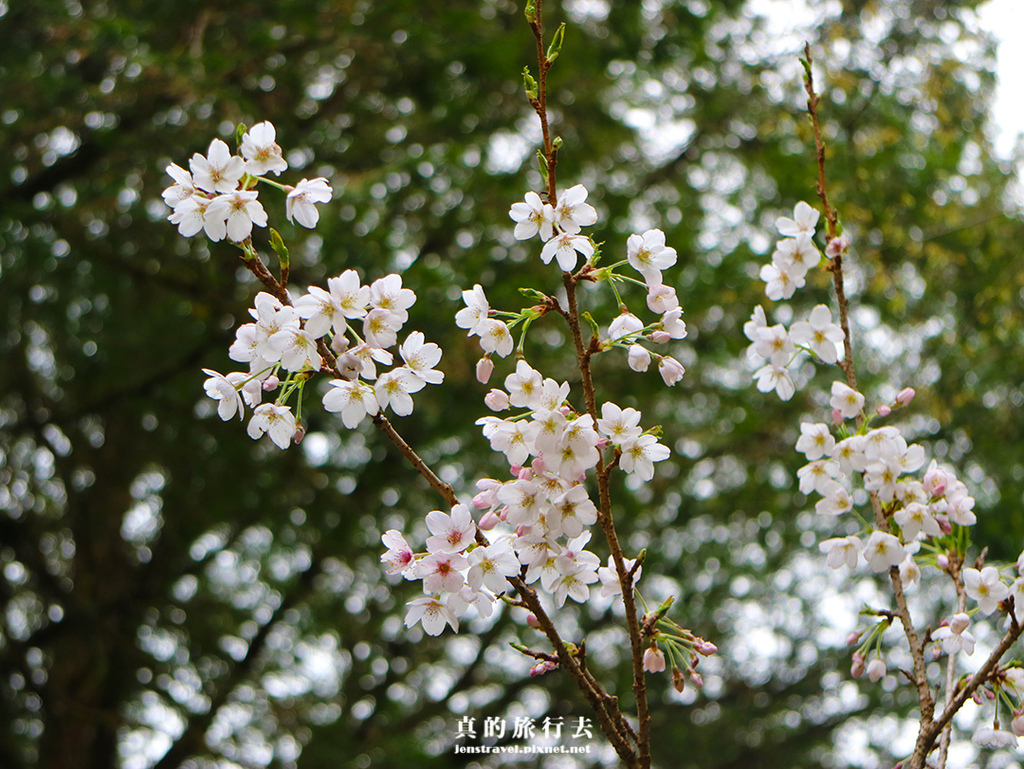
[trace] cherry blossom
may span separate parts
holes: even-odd
[[[335,379],[330,382],[331,389],[323,396],[323,406],[326,411],[341,414],[343,424],[350,429],[355,428],[367,414],[372,416],[378,413],[378,403],[373,388],[361,382]]]
[[[830,567],[836,569],[846,566],[851,569],[856,567],[863,545],[859,538],[855,536],[829,539],[819,543],[819,550],[826,555],[826,564]]]
[[[525,194],[525,202],[518,202],[513,204],[509,213],[510,217],[517,223],[514,232],[514,237],[518,240],[526,240],[539,234],[542,240],[547,241],[552,237],[555,218],[554,209],[548,204],[543,202],[536,192],[530,191]]]
[[[807,348],[825,363],[836,363],[838,359],[837,345],[843,343],[844,337],[842,329],[837,325],[831,322],[831,313],[826,305],[817,305],[811,312],[808,320],[795,322],[791,329],[791,338],[794,343]]]
[[[873,572],[879,573],[899,564],[905,558],[905,552],[898,538],[890,534],[876,530],[871,533],[864,547],[862,554],[865,560]]]
[[[232,155],[226,143],[219,139],[212,139],[205,157],[199,153],[194,154],[190,162],[190,169],[195,185],[208,193],[228,193],[237,189],[238,183],[245,171],[245,161],[240,157]]]
[[[303,178],[288,194],[286,198],[286,217],[289,222],[296,221],[304,227],[311,229],[315,227],[319,219],[319,211],[315,205],[328,202],[332,199],[333,191],[325,178],[318,177],[311,180]]]
[[[837,410],[846,419],[854,418],[863,410],[865,399],[863,395],[857,392],[844,383],[836,381],[832,384],[830,404],[832,408]]]
[[[572,234],[567,232],[563,232],[547,242],[541,252],[541,259],[544,264],[549,264],[554,257],[563,272],[571,272],[575,267],[578,260],[577,253],[587,258],[594,255],[594,245],[590,239],[581,235]]]
[[[954,615],[950,623],[934,630],[931,634],[933,640],[940,643],[947,654],[953,654],[962,650],[969,656],[973,654],[975,647],[975,638],[967,629],[970,625],[970,617],[965,613],[960,612]]]
[[[597,214],[595,209],[585,202],[589,192],[581,183],[562,192],[558,197],[558,201],[553,213],[555,222],[563,233],[574,234],[579,233],[582,227],[593,225],[597,220]],[[568,271],[564,266],[563,270]]]
[[[414,554],[401,532],[392,529],[387,531],[382,537],[382,542],[389,549],[381,557],[381,562],[387,566],[387,574],[396,574],[405,571],[414,560]]]
[[[653,478],[654,472],[653,463],[662,461],[668,458],[671,453],[667,447],[658,443],[656,437],[652,435],[646,434],[623,444],[621,450],[620,466],[626,473],[635,473],[642,481],[649,481]]]
[[[422,624],[423,629],[430,635],[435,636],[440,635],[446,625],[450,625],[457,633],[459,625],[458,620],[449,608],[436,597],[427,596],[415,599],[408,604],[409,608],[405,621],[406,627],[411,628],[418,622]]]
[[[260,405],[255,409],[247,429],[248,435],[255,440],[265,433],[269,435],[273,443],[281,449],[288,448],[296,432],[296,420],[289,407],[270,403]]]
[[[674,265],[677,258],[677,253],[675,249],[667,246],[665,233],[659,229],[653,229],[646,231],[643,235],[633,234],[627,240],[627,259],[630,265],[644,276],[649,288],[662,283],[661,276],[662,271]]]
[[[244,374],[233,372],[225,376],[213,370],[204,368],[203,372],[210,378],[204,383],[204,388],[207,394],[211,399],[219,401],[218,408],[218,414],[222,420],[227,421],[233,418],[236,412],[242,419],[244,410],[239,390],[240,385],[247,378]]]
[[[986,616],[997,610],[999,602],[1008,597],[1010,589],[1001,581],[998,569],[993,566],[987,566],[980,570],[972,568],[964,568],[963,573],[964,585],[967,595],[977,601],[979,610]]]
[[[783,217],[777,219],[776,226],[780,234],[792,237],[803,235],[810,237],[814,235],[815,228],[820,213],[804,201],[800,201],[795,205],[793,218]]]
[[[243,135],[239,151],[241,155],[245,160],[245,172],[255,176],[261,176],[269,172],[279,175],[288,168],[288,162],[283,158],[282,149],[276,142],[276,129],[269,121],[264,121],[253,126]]]

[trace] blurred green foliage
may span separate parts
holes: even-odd
[[[226,349],[256,289],[229,245],[182,239],[165,219],[163,169],[260,120],[273,121],[295,176],[327,176],[338,193],[315,232],[287,231],[295,286],[313,284],[354,267],[368,280],[397,269],[420,296],[409,323],[443,346],[444,391],[424,392],[398,430],[465,495],[477,478],[502,471],[473,423],[484,411],[472,368],[478,351],[452,323],[462,289],[481,282],[494,307],[519,308],[519,285],[556,292],[557,274],[539,264],[536,244],[514,242],[507,207],[541,182],[532,159],[538,132],[522,91],[522,67],[535,65],[531,34],[512,0],[177,2],[41,0],[2,4],[0,218],[0,765],[7,767],[440,767],[472,765],[451,750],[461,716],[588,715],[582,701],[556,672],[531,681],[526,662],[506,646],[517,631],[507,617],[434,640],[401,627],[410,586],[381,578],[379,537],[388,527],[422,533],[422,515],[441,503],[370,427],[351,432],[310,403],[305,443],[284,453],[245,437],[241,424],[220,422],[203,394],[201,367],[229,370]],[[567,39],[549,82],[554,129],[565,141],[558,168],[561,188],[584,182],[603,218],[595,236],[614,259],[630,233],[658,225],[681,255],[674,277],[691,333],[676,353],[689,369],[683,384],[667,391],[654,371],[635,375],[616,352],[595,364],[602,398],[639,407],[676,451],[644,488],[616,488],[616,514],[630,553],[648,547],[643,586],[649,602],[677,593],[675,620],[716,643],[723,653],[704,663],[705,692],[679,694],[652,678],[658,767],[794,767],[844,764],[834,746],[859,724],[869,726],[865,760],[894,761],[890,713],[909,711],[909,691],[848,683],[841,622],[862,600],[822,574],[815,543],[831,533],[796,488],[798,419],[823,420],[830,372],[801,371],[812,383],[788,405],[752,390],[741,326],[764,295],[756,273],[773,246],[775,218],[816,193],[797,57],[806,38],[816,47],[828,149],[829,192],[854,243],[855,345],[865,390],[885,400],[909,384],[920,392],[904,424],[934,455],[959,467],[979,500],[977,537],[994,558],[1015,558],[1024,542],[1022,267],[1015,258],[1023,234],[1010,162],[993,159],[987,120],[994,52],[973,21],[974,1],[812,2],[805,30],[787,35],[741,0],[549,3],[549,29],[566,19]],[[626,704],[631,697],[623,634],[601,610],[569,608],[561,621],[589,632],[590,662]],[[545,374],[572,379],[564,330],[550,317],[532,329],[527,356]],[[827,274],[768,315],[783,321],[829,299]],[[595,317],[608,319],[615,305],[596,290],[583,297]],[[596,736],[582,766],[615,762]]]

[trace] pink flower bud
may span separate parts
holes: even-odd
[[[945,471],[938,467],[937,463],[933,460],[929,466],[922,479],[922,483],[926,491],[934,497],[941,497],[945,492],[948,481],[948,477]]]
[[[882,659],[877,657],[867,664],[867,672],[869,679],[873,682],[877,682],[883,678],[886,675],[887,671],[886,665]]]
[[[545,667],[548,671],[554,670],[558,667],[558,663],[555,661],[549,660],[544,663]]]
[[[846,645],[852,645],[858,643],[860,639],[860,634],[856,632],[851,632],[848,636],[846,640]]]
[[[526,621],[528,626],[534,629],[540,630],[542,626],[539,621],[535,614],[531,613],[527,615]]]
[[[531,464],[531,468],[535,476],[540,476],[544,474],[547,468],[546,463],[543,457],[536,457]]]
[[[685,675],[677,668],[673,668],[672,675],[672,680],[673,686],[676,690],[678,692],[682,693],[685,689]]]
[[[280,382],[279,378],[275,375],[270,375],[263,381],[262,385],[262,389],[269,392],[277,388]]]
[[[530,677],[535,677],[541,675],[549,671],[544,661],[539,661],[533,666],[531,668],[529,673]]]
[[[492,389],[484,396],[484,404],[491,410],[496,412],[506,410],[509,406],[509,395],[505,391],[498,389]]]
[[[701,675],[695,671],[691,671],[689,677],[694,686],[699,689],[703,686],[703,680]]]
[[[932,649],[931,653],[933,660],[937,660],[941,656],[943,651],[941,645],[935,645]]]
[[[952,533],[952,525],[946,516],[935,516],[936,520],[939,525],[940,529],[944,535]]]
[[[900,406],[906,406],[914,399],[916,392],[913,388],[908,387],[901,390],[896,397],[896,404]]]
[[[306,433],[305,426],[298,424],[295,432],[293,438],[293,440],[296,445],[300,444],[304,437]]]
[[[664,344],[670,341],[672,338],[671,334],[663,330],[655,330],[650,335],[651,341],[656,344]]]
[[[663,672],[666,668],[666,662],[664,653],[656,647],[652,646],[645,650],[643,657],[643,669],[647,672],[652,673]]]
[[[703,656],[708,657],[716,653],[717,651],[717,646],[710,642],[703,640],[699,640],[694,647],[697,652]]]
[[[879,416],[884,417],[890,415],[892,410],[888,405],[881,405],[877,406],[876,411]]]
[[[482,384],[486,384],[493,372],[494,366],[490,358],[485,356],[478,361],[476,365],[476,379]]]
[[[949,560],[947,556],[943,554],[939,554],[936,559],[938,567],[944,570],[948,568],[949,564]]]
[[[829,258],[834,259],[848,251],[850,244],[850,240],[848,236],[844,234],[833,238],[828,243],[825,252]]]
[[[842,425],[845,421],[841,411],[838,409],[833,409],[832,414],[832,422],[834,426],[838,426]]]
[[[488,531],[493,529],[500,521],[500,517],[493,512],[487,512],[482,516],[478,525],[481,530]]]
[[[857,651],[852,656],[851,674],[854,678],[858,678],[864,674],[865,670],[865,658],[863,652]]]
[[[976,690],[972,695],[972,700],[978,705],[983,705],[984,701],[980,693]]]
[[[1019,737],[1024,735],[1024,711],[1019,711],[1014,713],[1014,717],[1011,722],[1011,728],[1014,734]]]

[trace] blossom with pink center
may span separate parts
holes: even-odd
[[[428,553],[459,553],[474,542],[476,528],[467,504],[457,504],[451,510],[449,514],[439,511],[431,511],[426,517],[426,524],[432,535],[426,542]]]

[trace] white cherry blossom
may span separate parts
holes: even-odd
[[[209,193],[227,193],[236,190],[239,182],[245,171],[245,161],[240,157],[232,155],[227,144],[220,139],[212,139],[205,157],[199,153],[194,154],[190,162],[190,169],[195,185]]]
[[[265,433],[269,435],[273,443],[281,449],[287,448],[291,443],[296,431],[296,420],[289,407],[269,403],[260,405],[255,409],[247,429],[248,434],[252,439],[257,439]]]
[[[319,211],[315,205],[329,202],[333,195],[333,190],[324,177],[318,177],[311,180],[303,178],[286,196],[286,217],[289,222],[296,221],[304,227],[311,229],[315,227],[319,219]]]
[[[597,220],[596,210],[590,205],[585,202],[589,192],[582,184],[578,184],[560,193],[554,212],[554,220],[563,233],[574,234],[580,232],[582,227],[593,225]]]
[[[784,236],[793,237],[800,235],[813,236],[816,224],[819,218],[819,212],[803,201],[799,201],[795,206],[793,218],[781,217],[777,219],[776,226],[780,234]]]
[[[542,240],[547,241],[552,237],[555,218],[555,211],[548,203],[544,203],[536,192],[530,191],[525,194],[525,202],[517,202],[512,205],[509,214],[512,219],[517,223],[514,232],[514,237],[518,240],[526,240],[539,234]]]
[[[243,135],[239,151],[241,155],[245,160],[245,172],[254,176],[261,176],[269,172],[279,175],[283,171],[287,170],[289,164],[283,157],[282,149],[276,142],[276,128],[268,121],[263,121],[253,126]]]

